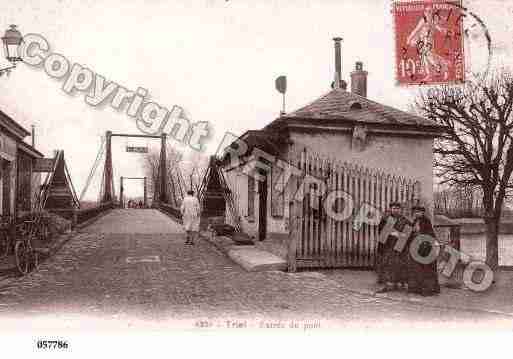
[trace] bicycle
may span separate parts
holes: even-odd
[[[43,215],[43,212],[35,212],[34,217],[36,221],[36,238],[42,241],[46,241],[50,236],[50,222],[49,217]]]
[[[16,268],[21,275],[25,275],[33,269],[37,269],[39,262],[39,256],[38,252],[34,247],[32,243],[32,239],[37,239],[39,222],[37,216],[36,218],[24,220],[16,226],[16,235],[14,251],[15,256]]]

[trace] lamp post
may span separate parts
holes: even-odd
[[[1,38],[3,43],[5,56],[6,58],[12,65],[4,68],[0,68],[0,76],[4,74],[4,73],[9,74],[12,69],[16,67],[16,62],[22,61],[21,56],[20,58],[19,48],[23,40],[23,38],[21,34],[15,25],[10,25],[10,28],[6,30],[4,36]]]

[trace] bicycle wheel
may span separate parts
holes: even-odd
[[[23,275],[27,274],[29,270],[31,260],[30,256],[31,256],[27,247],[27,244],[23,241],[18,241],[15,246],[15,256],[16,266],[20,274]]]

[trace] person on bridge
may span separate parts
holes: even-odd
[[[185,244],[193,245],[195,237],[199,231],[200,217],[201,211],[200,204],[198,198],[194,196],[194,192],[191,190],[189,190],[184,198],[181,206],[181,210],[184,228],[186,232],[186,240]]]

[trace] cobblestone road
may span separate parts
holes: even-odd
[[[429,327],[433,325],[512,326],[511,318],[487,313],[458,311],[429,307],[358,294],[344,289],[338,283],[319,273],[246,272],[207,243],[201,240],[194,246],[184,246],[181,228],[160,212],[153,210],[114,210],[113,211],[76,235],[55,255],[40,265],[39,270],[25,277],[0,281],[0,316],[5,324],[10,319],[12,325],[27,325],[19,319],[30,318],[33,327],[35,318],[45,319],[43,326],[51,324],[58,327],[81,328],[87,320],[99,320],[106,325],[134,326],[143,323],[161,328],[168,324],[174,326],[183,320],[191,326],[195,319],[209,319],[214,323],[226,323],[226,319],[247,320],[257,326],[261,319],[274,322],[292,320],[320,321],[323,327],[341,326],[376,327],[404,326]]]

